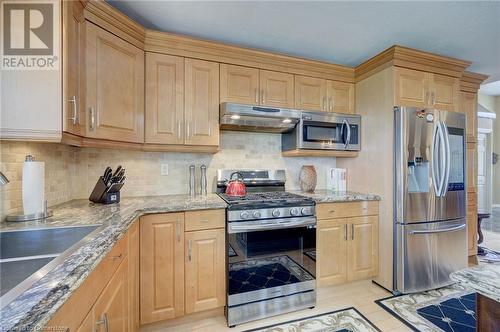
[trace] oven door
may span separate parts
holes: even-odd
[[[299,132],[299,136],[300,148],[307,149],[345,150],[359,150],[359,124],[350,122],[348,118],[338,118],[338,121],[330,122],[301,120],[301,124],[298,128]]]
[[[227,287],[229,307],[258,301],[271,299],[315,290],[316,228],[316,220],[313,216],[309,218],[290,218],[228,223],[228,232],[227,250],[228,258],[228,283]]]

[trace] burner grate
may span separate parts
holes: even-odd
[[[296,200],[301,201],[308,200],[308,198],[295,194],[287,192],[281,191],[276,192],[265,192],[249,193],[242,197],[237,197],[229,196],[226,194],[219,194],[225,201],[229,203],[248,202],[266,202],[271,200],[274,201],[283,201]]]

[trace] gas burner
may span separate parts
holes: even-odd
[[[273,192],[262,192],[248,193],[247,195],[239,197],[237,196],[229,196],[226,194],[218,194],[228,203],[242,203],[251,202],[255,203],[260,202],[268,202],[271,200],[274,202],[278,201],[282,201],[297,200],[295,201],[309,200],[308,198],[295,194],[283,191],[275,191]]]

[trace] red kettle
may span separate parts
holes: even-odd
[[[229,196],[245,196],[246,194],[246,187],[243,181],[243,177],[241,173],[237,172],[233,172],[230,177],[229,181],[226,188],[226,194]],[[233,175],[237,175],[236,179],[233,180]]]

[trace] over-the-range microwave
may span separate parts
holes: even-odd
[[[336,150],[353,151],[360,151],[360,127],[361,117],[358,115],[348,115],[335,113],[317,112],[310,112],[302,111],[300,122],[297,125],[292,131],[282,134],[282,151],[301,149]]]

